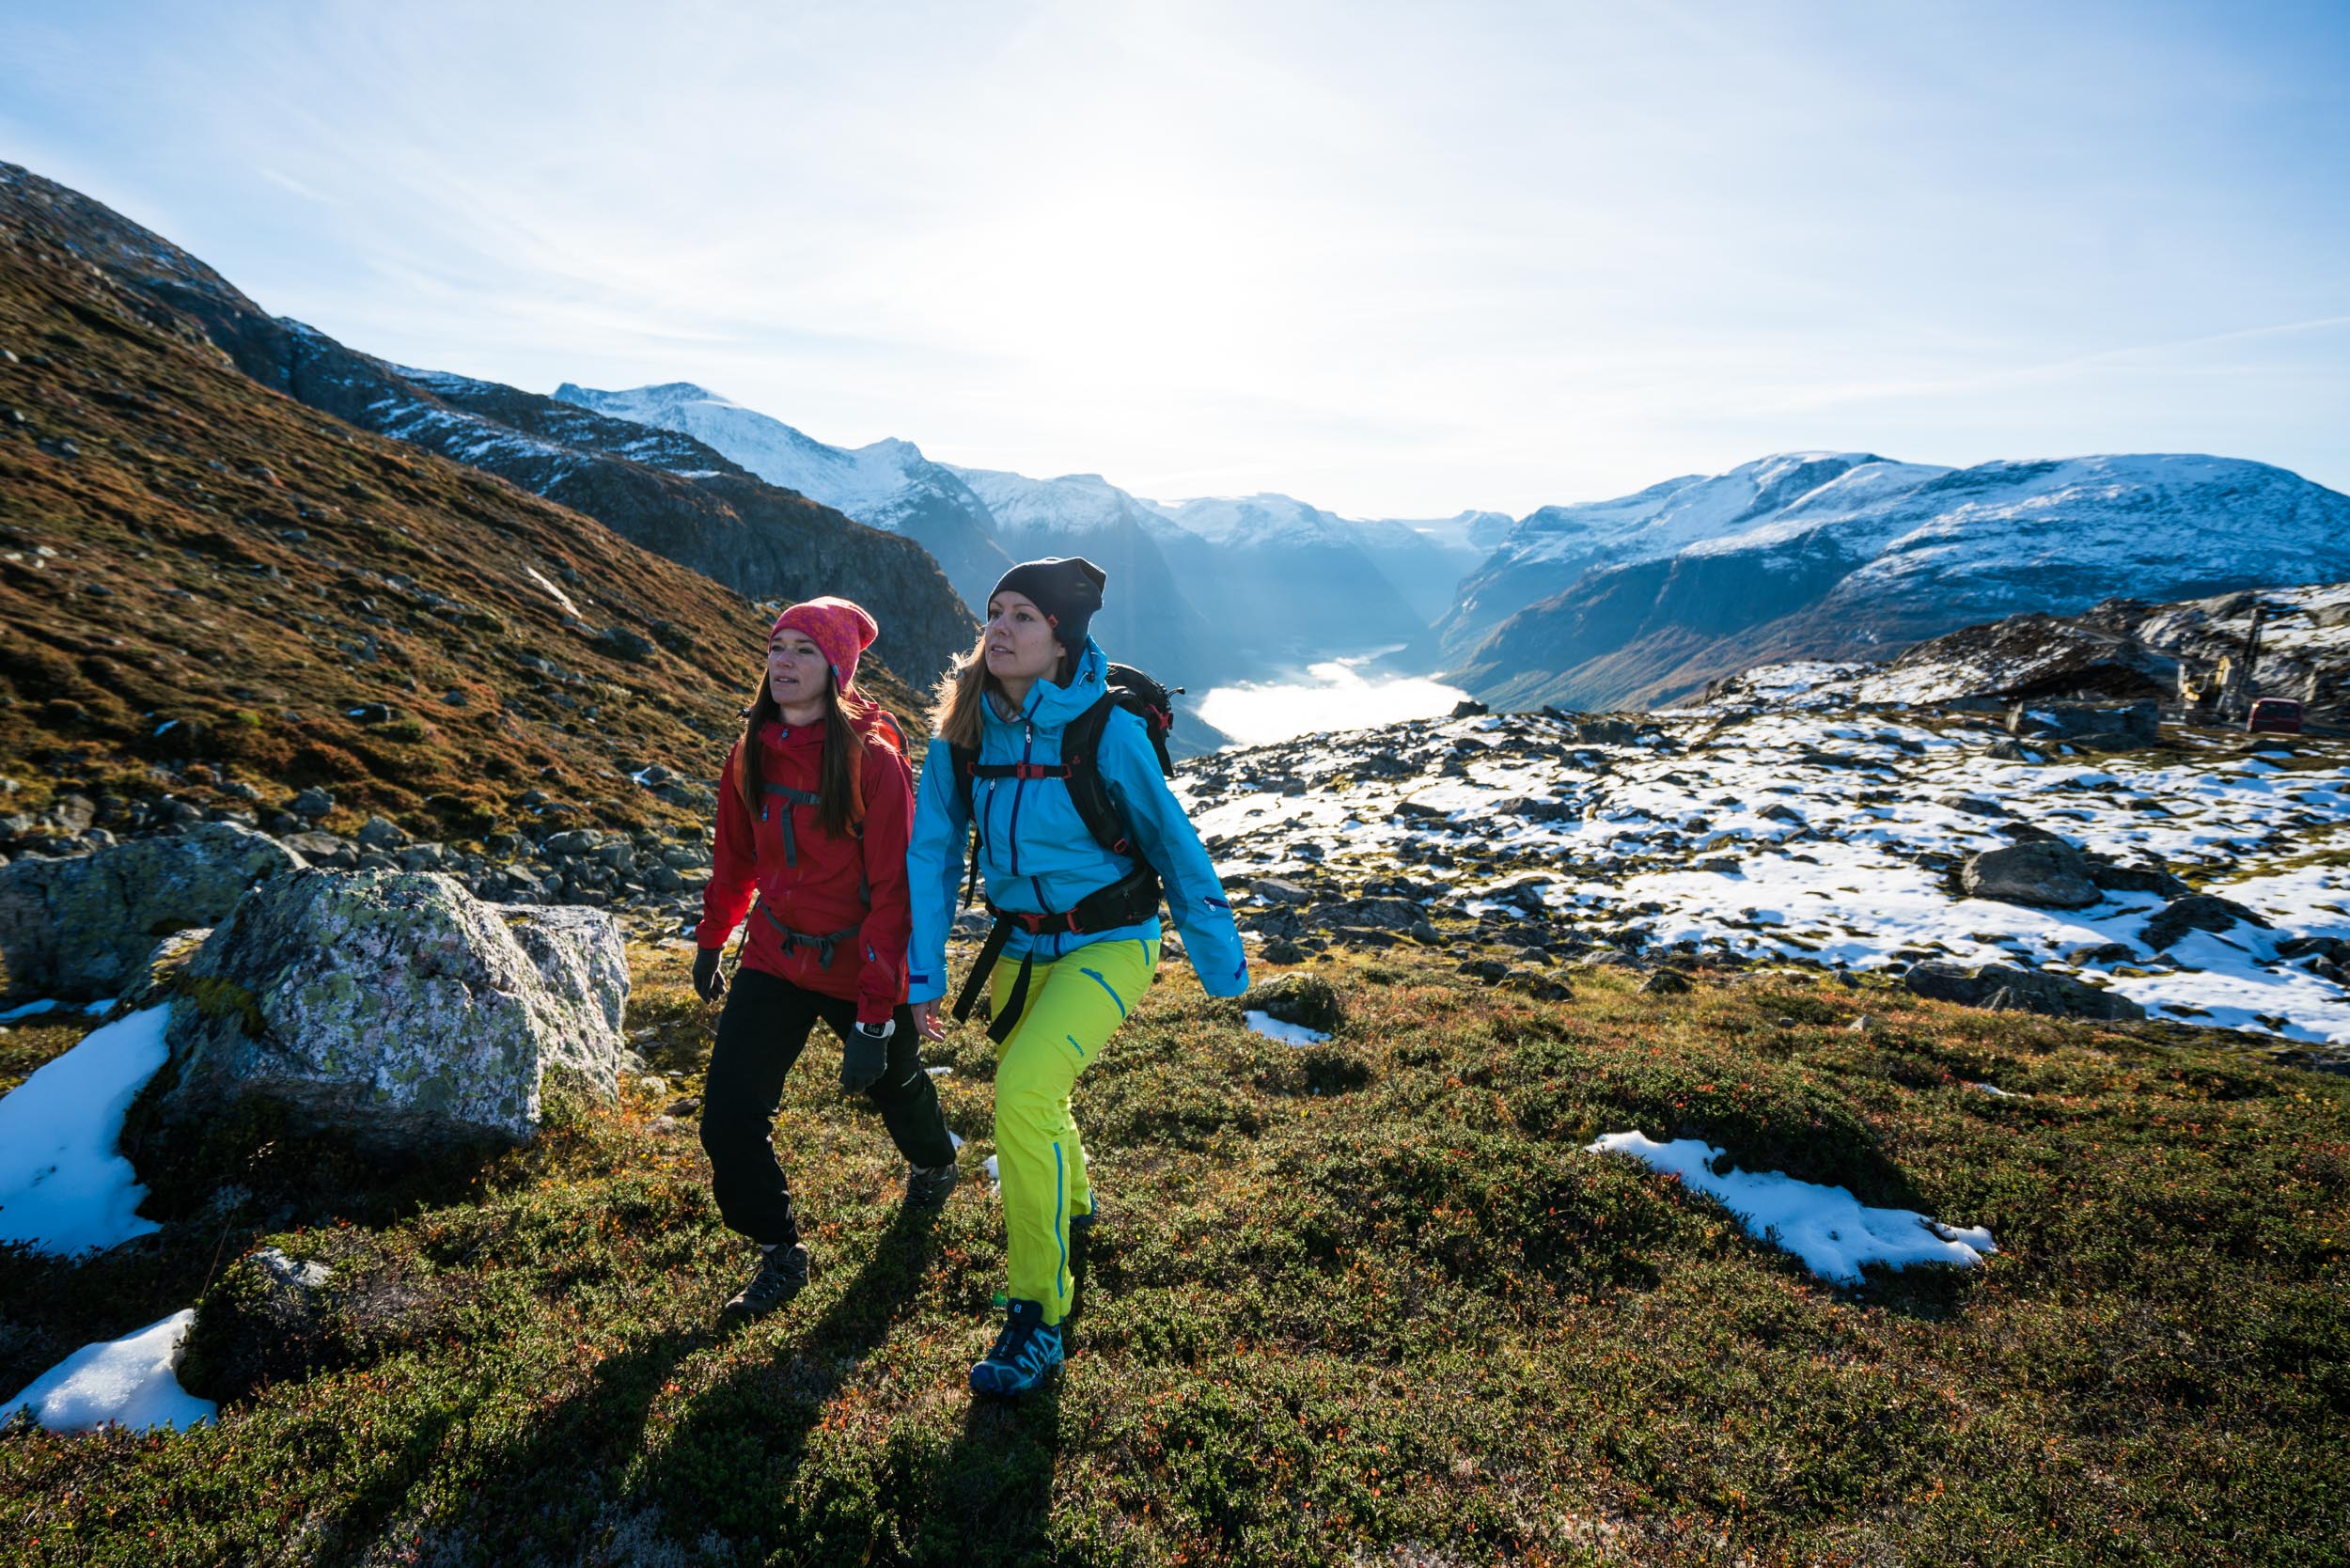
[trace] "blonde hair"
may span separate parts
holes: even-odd
[[[999,682],[987,670],[985,662],[986,635],[984,629],[974,648],[940,679],[933,697],[932,723],[935,732],[951,745],[978,750],[984,731],[982,707],[987,692],[1002,690]],[[1057,665],[1049,679],[1060,683],[1072,666],[1072,653],[1067,645],[1057,642]]]

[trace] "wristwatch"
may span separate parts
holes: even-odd
[[[860,1022],[855,1026],[858,1032],[875,1041],[885,1041],[894,1034],[895,1018],[887,1019],[877,1025]]]

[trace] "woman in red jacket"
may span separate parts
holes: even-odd
[[[727,995],[706,1082],[700,1130],[723,1221],[761,1247],[760,1270],[727,1309],[754,1316],[782,1304],[806,1285],[809,1262],[770,1137],[785,1078],[819,1018],[843,1039],[842,1090],[868,1095],[909,1165],[905,1201],[923,1208],[943,1203],[957,1183],[953,1148],[905,1001],[909,911],[906,859],[913,787],[894,721],[854,689],[857,659],[879,631],[869,613],[842,598],[822,597],[787,608],[771,629],[764,677],[727,765],[718,808],[713,872],[706,889],[693,981],[705,1001]],[[724,947],[757,893],[731,994],[717,968]]]

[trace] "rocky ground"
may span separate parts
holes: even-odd
[[[2118,753],[2013,740],[1985,714],[1935,709],[1869,712],[1849,709],[1633,719],[1511,714],[1421,723],[1222,753],[1187,765],[1180,785],[1263,954],[1282,960],[1341,946],[1441,948],[1469,970],[1536,992],[1567,985],[1576,964],[1803,964],[1844,973],[2016,969],[2040,979],[2010,986],[2014,1006],[2042,992],[2070,1010],[2129,1012],[2236,1030],[2312,1062],[2350,1058],[2350,993],[2343,984],[2350,933],[2350,743],[2165,729],[2158,744]]]

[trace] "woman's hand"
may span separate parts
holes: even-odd
[[[697,952],[693,966],[692,981],[695,991],[706,1002],[715,1002],[725,994],[726,982],[719,972],[719,961],[724,949],[699,949]]]
[[[924,1002],[911,1004],[911,1009],[916,1027],[925,1039],[943,1042],[947,1031],[940,1019],[941,999],[934,998]]]

